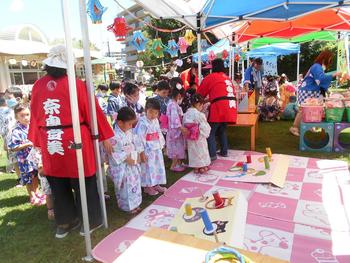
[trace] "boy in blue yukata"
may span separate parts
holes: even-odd
[[[108,102],[107,110],[107,114],[111,117],[112,123],[116,118],[117,113],[120,108],[122,95],[120,83],[115,82],[111,82],[109,86],[109,88],[111,92],[108,98],[107,104]]]
[[[28,141],[28,132],[30,119],[30,115],[29,106],[22,104],[18,104],[14,109],[15,117],[17,122],[11,133],[11,138],[8,144],[8,148],[15,152],[20,172],[21,183],[26,186],[30,199],[30,203],[34,205],[41,205],[45,204],[45,196],[41,195],[38,191],[38,172],[35,168],[34,164],[28,160],[28,156],[33,146],[32,142]]]

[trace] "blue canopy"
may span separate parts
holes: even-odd
[[[296,54],[300,52],[300,44],[286,43],[277,43],[279,44],[267,45],[263,46],[247,52],[248,57],[256,57],[275,56],[295,54]]]
[[[197,19],[199,14],[201,18],[201,30],[207,30],[212,29],[221,25],[240,20],[247,20],[262,19],[283,21],[295,18],[304,14],[341,5],[348,4],[350,0],[346,0],[342,1],[338,0],[133,0],[149,11],[150,13],[159,18],[174,18],[188,25],[193,29],[197,29]]]

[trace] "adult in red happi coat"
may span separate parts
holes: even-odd
[[[216,134],[219,138],[220,146],[220,150],[219,154],[222,156],[227,156],[228,152],[228,144],[226,131],[227,127],[227,123],[235,123],[237,118],[237,110],[235,92],[236,86],[235,88],[230,78],[224,73],[225,71],[224,63],[222,59],[216,59],[212,61],[212,73],[204,78],[197,92],[204,97],[209,97],[210,104],[208,120],[211,127],[211,132],[208,141],[209,153],[212,160],[217,159],[216,146]]]
[[[47,59],[43,60],[47,74],[35,82],[32,91],[30,128],[28,136],[35,147],[39,147],[42,153],[43,171],[50,185],[54,199],[55,220],[57,224],[56,237],[61,238],[65,237],[71,229],[79,227],[81,220],[81,208],[76,151],[70,147],[73,141],[74,143],[68,82],[65,46],[58,46],[51,49]],[[91,124],[86,84],[77,78],[76,85],[79,114],[79,119],[81,127],[82,149],[89,216],[91,230],[101,225],[102,221],[100,204],[96,181],[96,173],[94,149],[91,134]],[[112,130],[96,100],[95,101],[99,133],[99,137],[108,153],[112,150],[108,139],[114,135]]]

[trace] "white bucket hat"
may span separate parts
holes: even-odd
[[[51,67],[62,68],[67,69],[67,56],[66,49],[64,45],[57,45],[59,46],[52,47],[49,52],[48,57],[44,60],[43,61],[44,64]]]

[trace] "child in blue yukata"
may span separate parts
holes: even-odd
[[[152,196],[166,191],[167,188],[160,186],[166,184],[166,174],[162,150],[165,144],[164,138],[160,128],[158,118],[160,110],[160,104],[158,100],[154,98],[149,98],[146,103],[145,110],[146,114],[140,118],[136,127],[135,128],[135,133],[139,136],[143,143],[145,156],[145,162],[141,164],[141,177],[142,187],[144,187],[144,192]]]
[[[294,120],[296,115],[298,111],[297,100],[296,96],[290,96],[289,98],[289,102],[286,106],[284,111],[283,112],[281,116],[281,119],[286,120]]]
[[[34,164],[27,159],[28,155],[32,148],[32,143],[27,139],[30,119],[30,115],[29,106],[22,104],[18,104],[14,109],[15,117],[17,121],[15,126],[12,131],[11,138],[8,144],[8,148],[15,152],[20,172],[21,183],[26,186],[30,199],[30,203],[34,205],[41,205],[45,204],[45,196],[41,195],[38,191],[38,172],[35,168]]]
[[[118,207],[124,211],[132,213],[137,213],[140,209],[139,207],[142,201],[141,184],[141,174],[140,159],[145,160],[143,145],[139,137],[133,131],[133,126],[136,121],[136,114],[130,107],[123,107],[118,112],[114,131],[115,135],[111,140],[113,151],[109,158],[109,172],[114,184]]]
[[[97,90],[96,98],[97,98],[99,105],[101,108],[104,114],[107,115],[107,104],[105,100],[106,95],[107,97],[108,87],[105,85],[98,85]]]
[[[109,88],[111,92],[108,98],[107,104],[108,102],[107,111],[107,112],[113,122],[116,118],[121,102],[122,95],[120,83],[115,82],[111,82],[109,86]]]
[[[170,89],[169,82],[165,80],[163,80],[158,82],[156,90],[157,95],[154,98],[159,102],[160,106],[160,117],[159,115],[160,126],[163,132],[166,133],[167,128],[168,124],[168,119],[166,115],[167,107],[168,104],[170,100],[169,95]]]
[[[16,123],[13,108],[14,107],[17,103],[13,105],[13,107],[9,107],[8,104],[11,105],[11,102],[7,104],[7,100],[3,97],[0,97],[0,134],[3,140],[4,144],[4,149],[7,153],[7,158],[8,162],[6,167],[6,171],[9,172],[14,168],[15,168],[17,176],[18,176],[18,186],[22,186],[20,184],[20,175],[17,163],[17,159],[14,152],[10,151],[7,146],[8,143],[11,137],[11,132],[14,127]]]

